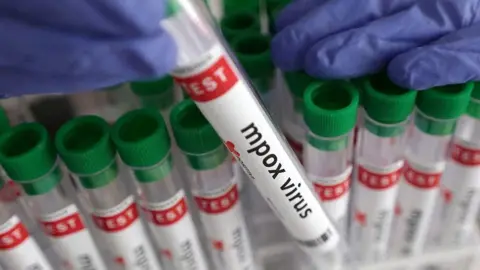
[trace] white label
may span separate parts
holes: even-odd
[[[411,162],[407,159],[402,174],[398,196],[396,210],[395,232],[393,235],[393,254],[402,255],[415,255],[421,252],[427,239],[427,235],[435,204],[441,176],[444,169],[444,164],[442,163],[435,167],[428,168]]]
[[[376,168],[360,164],[356,166],[355,192],[352,205],[353,209],[350,238],[356,258],[365,262],[372,262],[382,260],[386,255],[389,236],[394,215],[395,203],[403,162],[403,160],[388,167],[382,168]]]
[[[183,190],[179,190],[173,197],[166,201],[158,203],[147,203],[142,207],[146,214],[147,220],[161,250],[161,254],[164,262],[169,262],[173,265],[175,269],[184,270],[207,270],[208,268],[197,234],[192,218],[189,212],[185,195]]]
[[[57,255],[61,257],[60,262],[65,269],[83,269],[96,270],[107,269],[99,253],[89,232],[86,228],[76,206],[71,205],[59,211],[39,217],[39,221],[40,225],[47,236],[51,241],[55,249]]]
[[[213,257],[219,269],[240,270],[254,270],[254,261],[249,238],[241,206],[239,202],[239,194],[236,184],[230,184],[225,188],[207,193],[194,193],[194,199],[200,212],[202,222],[206,231]]]
[[[305,251],[309,252],[314,256],[335,248],[339,242],[339,234],[327,217],[306,181],[307,178],[295,158],[289,155],[290,151],[285,150],[288,146],[272,124],[251,90],[248,83],[243,79],[230,58],[219,47],[215,47],[205,55],[199,57],[199,61],[189,66],[179,68],[173,74],[176,80],[188,93],[224,141],[231,153],[232,152],[265,199],[274,210],[285,226]]]
[[[18,217],[13,216],[5,223],[0,226],[0,264],[8,268],[4,270],[53,270],[53,269],[42,252],[34,239],[29,234],[25,226],[21,222]]]
[[[311,179],[313,183],[313,187],[321,203],[323,208],[332,219],[338,224],[343,224],[348,213],[348,205],[352,168],[350,165],[345,172],[335,177],[322,177],[322,178],[309,174],[309,179]]]
[[[117,206],[110,209],[95,210],[92,217],[95,224],[102,234],[103,240],[108,244],[104,245],[110,247],[110,251],[114,261],[119,267],[130,270],[160,270],[161,268],[156,258],[151,244],[148,239],[145,231],[139,218],[138,211],[133,196],[129,196]]]
[[[480,147],[469,145],[464,142],[454,141],[451,151],[451,155],[442,178],[442,182],[440,202],[441,217],[444,224],[442,235],[445,241],[453,244],[463,242],[468,235],[467,232],[474,226],[475,219],[480,203]]]

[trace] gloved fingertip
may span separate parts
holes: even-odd
[[[292,50],[292,46],[294,46],[296,38],[294,30],[287,28],[275,35],[271,42],[271,54],[272,60],[275,65],[276,66],[283,71],[293,71],[302,69],[304,55],[293,55],[296,50]],[[305,52],[299,51],[303,54]]]

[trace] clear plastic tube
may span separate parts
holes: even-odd
[[[50,264],[35,240],[29,233],[26,227],[15,213],[16,203],[9,200],[5,201],[5,194],[9,190],[5,190],[3,181],[0,188],[0,264],[4,270],[25,269],[34,269],[51,270],[55,269]]]
[[[304,250],[314,257],[336,248],[340,238],[338,233],[321,208],[314,195],[308,187],[305,176],[300,165],[283,137],[272,123],[245,76],[236,67],[221,37],[207,14],[203,5],[189,0],[170,1],[170,16],[160,23],[175,39],[178,48],[177,67],[172,74],[176,81],[185,89],[237,159],[288,230]]]
[[[185,192],[171,153],[171,144],[164,121],[157,111],[141,109],[129,112],[123,116],[117,121],[112,130],[112,138],[117,147],[119,154],[124,162],[132,171],[140,190],[141,205],[157,245],[163,258],[162,262],[166,269],[185,270],[209,270],[207,260],[203,251],[188,204]]]
[[[200,213],[200,217],[208,240],[208,245],[217,270],[226,269],[239,270],[248,269],[252,270],[256,269],[249,233],[247,229],[236,179],[239,175],[234,174],[231,156],[216,133],[192,101],[183,101],[172,112],[171,119],[173,130],[179,146],[186,158],[190,173],[189,184],[193,198]]]
[[[423,251],[429,232],[436,230],[435,226],[431,229],[430,224],[434,213],[435,205],[440,189],[440,181],[445,168],[450,142],[457,122],[457,118],[465,112],[473,87],[470,83],[463,85],[454,85],[434,88],[419,93],[416,102],[417,107],[414,119],[415,124],[405,152],[405,164],[402,174],[398,197],[398,211],[395,223],[395,232],[392,240],[392,255],[400,256],[418,255]]]
[[[479,112],[480,105],[480,100],[476,99],[472,97],[466,114],[460,117],[457,124],[445,171],[442,177],[442,197],[439,201],[440,217],[438,224],[444,224],[439,231],[441,244],[448,246],[458,246],[467,243],[472,232],[476,225],[475,219],[480,206],[480,116]],[[478,92],[478,85],[474,91]]]
[[[416,96],[415,92],[400,88],[393,84],[384,73],[380,73],[368,78],[358,79],[356,84],[359,91],[363,106],[360,110],[360,116],[363,121],[356,124],[358,128],[355,156],[355,167],[353,191],[353,196],[351,206],[350,237],[349,241],[355,258],[363,263],[377,262],[386,258],[389,240],[394,213],[399,181],[404,158],[403,154],[406,141],[405,135],[408,124],[408,117],[412,112]]]
[[[99,232],[101,238],[109,252],[109,262],[114,262],[117,268],[133,270],[147,269],[158,270],[162,269],[157,259],[157,254],[149,240],[146,231],[142,222],[132,193],[128,191],[124,179],[129,176],[121,173],[118,166],[114,148],[110,140],[109,130],[111,126],[104,120],[95,116],[82,116],[69,121],[60,128],[56,136],[56,147],[66,165],[82,185],[90,206],[92,219]]]

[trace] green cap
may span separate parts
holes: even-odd
[[[246,10],[239,10],[228,15],[221,20],[220,24],[222,32],[227,40],[230,41],[234,39],[238,35],[245,32],[251,32],[255,33],[260,32],[260,24],[258,14],[254,12]]]
[[[270,46],[271,37],[258,33],[243,33],[233,39],[231,44],[237,58],[245,69],[247,73],[251,78],[268,77],[273,75],[274,71],[274,66],[271,59]]]
[[[220,147],[224,144],[212,126],[203,115],[193,101],[189,100],[184,100],[173,108],[170,117],[170,121],[172,128],[173,134],[176,140],[178,147],[185,153],[190,164],[195,169],[204,170],[214,168],[223,162],[227,155],[226,147]],[[208,156],[201,156],[209,153],[213,154]]]
[[[404,89],[394,84],[385,73],[378,73],[380,74],[373,75],[364,80],[364,107],[369,117],[378,122],[384,124],[396,124],[405,121],[409,116],[413,110],[415,102],[416,94],[418,92],[407,89]]]
[[[162,117],[157,111],[148,109],[139,109],[127,113],[118,119],[111,131],[111,137],[117,148],[117,150],[124,163],[132,167],[148,167],[156,164],[166,158],[170,151],[171,145],[165,122]]]
[[[424,91],[420,91],[416,103],[417,108],[424,114],[432,118],[449,120],[447,119],[455,119],[461,116],[466,110],[474,85],[473,83],[465,83],[467,84],[450,85],[432,88]]]
[[[322,81],[316,79],[310,76],[304,72],[285,72],[284,76],[288,89],[293,97],[294,107],[295,107],[295,111],[300,112],[303,110],[303,100],[304,94],[308,86],[314,82],[321,83]]]
[[[236,13],[240,11],[247,11],[251,12],[255,14],[260,14],[260,1],[256,0],[229,0],[223,2],[224,6],[224,12],[225,16],[228,16],[232,14],[232,13]]]
[[[475,118],[480,119],[480,82],[474,82],[474,87],[472,92],[470,101],[467,109],[467,113],[471,116]]]
[[[278,15],[291,1],[289,0],[267,0],[266,3],[267,7],[267,11],[269,23],[269,30],[272,34],[276,32],[275,21]]]
[[[81,116],[73,119],[64,124],[57,132],[55,139],[56,148],[67,167],[74,173],[80,175],[92,175],[100,172],[112,164],[115,158],[115,149],[110,137],[110,126],[105,120],[97,116],[89,115],[87,116]]]
[[[21,184],[27,194],[31,195],[35,195],[47,193],[59,183],[61,179],[61,173],[59,168],[53,169],[56,163],[57,155],[53,145],[49,138],[48,133],[45,127],[38,123],[24,123],[14,127],[5,133],[0,138],[0,162],[11,179]]]
[[[358,105],[358,92],[350,82],[344,81],[329,81],[327,82],[311,84],[307,89],[304,96],[304,119],[311,132],[320,137],[337,137],[348,133],[354,128],[356,121],[356,117]]]
[[[137,81],[130,84],[132,91],[136,96],[140,98],[143,107],[162,110],[168,108],[174,104],[175,100],[174,85],[173,78],[169,76],[166,76],[160,79],[148,81]]]
[[[415,124],[419,129],[428,134],[441,136],[446,135],[450,135],[454,132],[457,118],[466,112],[470,100],[470,96],[474,87],[474,83],[465,83],[467,84],[450,85],[433,88],[419,92],[416,102],[417,109],[421,112],[416,114],[415,120]]]

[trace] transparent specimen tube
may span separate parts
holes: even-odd
[[[335,223],[340,233],[346,237],[351,176],[352,172],[351,153],[353,129],[355,125],[358,102],[358,92],[354,86],[348,82],[340,81],[333,81],[322,83],[314,83],[307,88],[304,97],[304,112],[305,122],[309,129],[303,152],[303,163],[308,176],[311,181],[311,185],[326,212]]]
[[[440,189],[440,180],[444,171],[451,139],[458,119],[465,111],[469,101],[473,86],[471,83],[463,85],[453,85],[434,88],[419,92],[416,102],[416,109],[414,119],[415,125],[405,151],[405,164],[402,174],[398,197],[397,214],[395,224],[395,231],[392,235],[392,255],[399,256],[417,255],[422,252],[428,236],[428,232],[432,230],[431,223],[435,205]]]
[[[217,270],[226,269],[238,270],[249,269],[256,269],[250,239],[242,209],[241,198],[238,190],[236,176],[233,172],[233,166],[228,151],[214,130],[191,100],[186,100],[177,105],[172,112],[171,119],[174,134],[179,147],[186,157],[187,163],[192,172],[189,180],[191,191],[200,213],[200,218],[204,227],[209,243],[210,251]]]
[[[67,181],[57,161],[57,155],[52,144],[49,139],[47,130],[41,125],[37,123],[24,123],[13,128],[5,134],[0,142],[0,156],[1,162],[11,179],[21,185],[26,195],[30,207],[40,227],[50,241],[63,268],[68,269],[94,269],[103,270],[107,269],[88,229],[77,207],[68,197],[62,184]]]
[[[449,153],[448,160],[442,179],[441,187],[442,199],[438,201],[440,214],[436,223],[444,225],[438,231],[440,240],[442,245],[451,246],[457,246],[467,244],[472,231],[477,226],[475,221],[480,205],[480,84],[477,82],[474,87],[466,113],[458,119],[454,136]]]
[[[354,195],[352,201],[350,236],[349,242],[351,246],[353,255],[356,259],[366,263],[380,261],[386,257],[388,249],[388,242],[391,230],[401,170],[403,166],[403,155],[405,144],[405,132],[408,125],[408,117],[413,109],[416,95],[415,91],[403,89],[396,86],[383,74],[379,74],[364,81],[364,107],[365,111],[364,120],[359,129],[355,161]]]
[[[34,269],[51,270],[55,269],[51,265],[35,240],[30,234],[26,226],[15,212],[15,208],[18,207],[15,201],[10,200],[9,195],[9,191],[5,189],[5,183],[0,180],[0,266],[7,270],[12,269]]]
[[[161,248],[162,262],[167,269],[184,270],[208,270],[209,268],[189,209],[185,191],[182,186],[182,182],[171,154],[171,145],[165,122],[159,112],[149,109],[142,109],[129,112],[118,120],[112,130],[112,138],[124,163],[129,166],[140,189],[141,206],[146,215],[151,231],[155,238],[157,246]]]
[[[294,154],[267,114],[246,76],[237,68],[222,38],[202,3],[188,0],[169,1],[169,16],[160,23],[174,38],[178,47],[177,66],[172,73],[173,77],[186,91],[244,169],[247,174],[254,182],[259,191],[303,250],[315,257],[335,248],[339,244],[340,237],[308,186],[306,177]]]
[[[139,270],[147,269],[158,270],[162,269],[152,245],[149,240],[139,215],[133,194],[128,191],[122,178],[129,175],[121,175],[116,159],[116,151],[110,139],[110,126],[105,120],[96,116],[83,116],[72,119],[62,126],[56,134],[55,145],[61,157],[68,168],[77,178],[83,187],[91,207],[91,215],[93,222],[98,229],[103,242],[108,243],[109,261],[115,264],[119,269]]]

